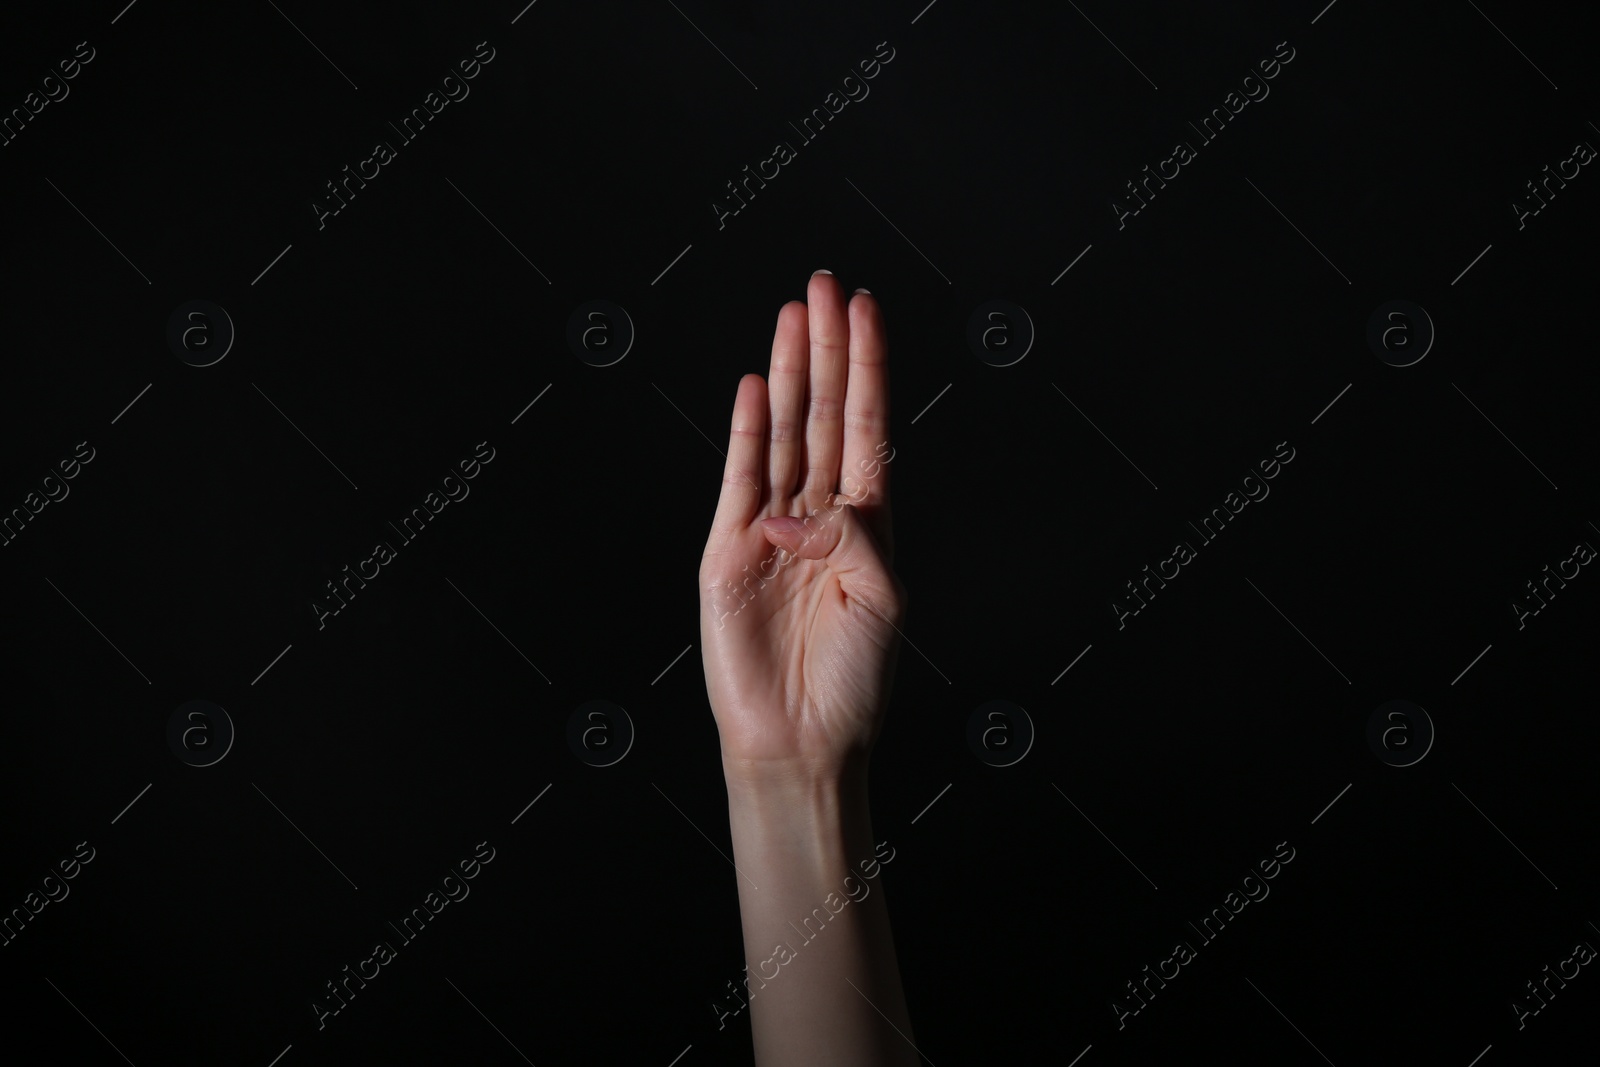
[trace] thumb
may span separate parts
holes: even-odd
[[[845,503],[836,510],[826,507],[812,509],[804,519],[790,516],[764,518],[760,524],[769,542],[793,556],[810,560],[825,560],[849,591],[852,586],[861,591],[891,591],[892,583],[879,546],[860,512],[851,504]]]

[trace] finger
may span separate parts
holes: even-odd
[[[767,437],[768,400],[764,381],[759,374],[747,374],[741,378],[735,400],[723,482],[713,526],[720,530],[739,530],[749,526],[760,507],[763,495],[762,483]]]
[[[870,516],[888,501],[888,461],[894,454],[888,441],[889,405],[887,340],[881,310],[874,297],[862,290],[849,303],[849,355],[848,378],[843,414],[844,430],[840,489]]]
[[[791,300],[781,308],[777,320],[767,385],[771,401],[767,474],[773,497],[786,498],[795,491],[799,480],[803,449],[804,405],[808,382],[808,317],[806,303]]]
[[[839,488],[843,425],[843,411],[848,369],[850,332],[843,295],[837,280],[830,273],[818,272],[811,279],[808,289],[809,350],[810,354],[808,406],[806,411],[804,499],[808,507],[818,506]]]
[[[760,524],[768,541],[794,558],[825,561],[838,578],[846,596],[867,601],[894,615],[899,611],[894,602],[898,599],[897,583],[872,532],[859,510],[845,502],[842,495],[834,494],[832,501],[805,518],[780,516],[763,519]]]

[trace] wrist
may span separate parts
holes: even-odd
[[[850,771],[817,775],[795,775],[775,774],[768,769],[752,773],[732,769],[725,774],[730,807],[735,813],[748,815],[766,822],[810,823],[819,827],[841,825],[865,811],[867,784],[864,772]]]
[[[749,758],[730,754],[725,745],[722,751],[722,765],[730,796],[754,799],[765,797],[786,798],[795,800],[827,794],[841,794],[865,789],[870,753],[866,748],[851,748],[841,755],[830,753],[820,755],[779,758]]]
[[[777,864],[789,876],[805,881],[825,875],[830,882],[846,873],[858,852],[871,850],[870,812],[865,767],[852,766],[821,773],[776,773],[769,767],[750,773],[752,768],[735,766],[728,769],[729,819],[736,850],[763,864]]]

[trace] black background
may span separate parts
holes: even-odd
[[[1594,1018],[1600,982],[1587,967],[1519,1031],[1511,1001],[1595,927],[1592,567],[1520,627],[1510,602],[1596,529],[1590,262],[1600,190],[1588,166],[1520,230],[1511,203],[1596,131],[1591,37],[1576,15],[1502,3],[1118,5],[567,3],[219,6],[114,0],[40,18],[10,12],[0,46],[6,112],[85,39],[96,56],[0,155],[6,217],[0,510],[16,507],[83,440],[96,458],[0,552],[5,609],[3,910],[8,914],[83,840],[96,858],[0,952],[6,1043],[82,1063],[672,1063],[750,1062],[748,1012],[720,1027],[711,1003],[744,964],[717,739],[699,664],[696,571],[715,503],[738,376],[766,370],[775,313],[822,266],[882,301],[891,345],[897,567],[911,599],[893,705],[873,765],[874,832],[897,850],[884,875],[918,1048],[930,1063],[1135,1063],[1224,1054],[1236,1063],[1547,1062]],[[482,440],[496,455],[457,502],[320,631],[310,603]],[[319,1032],[311,1003],[483,840],[496,851],[471,888]],[[1296,458],[1122,630],[1110,603],[1282,441]],[[310,204],[484,40],[496,57],[322,230]],[[1295,58],[1121,230],[1112,201],[1286,40]],[[1020,764],[993,769],[966,748],[967,717],[990,698],[1026,707],[1038,737]],[[591,698],[624,706],[638,733],[625,761],[597,770],[567,748],[567,717]],[[223,762],[190,768],[166,744],[168,716],[192,698],[223,705],[238,733]],[[225,360],[196,369],[166,345],[168,315],[191,298],[224,306],[238,333]],[[1388,767],[1366,743],[1368,715],[1391,698],[1424,706],[1438,734],[1421,763]],[[1020,363],[991,367],[966,345],[968,316],[993,297],[1025,307],[1038,336]],[[1394,368],[1365,342],[1372,310],[1397,298],[1425,307],[1438,337],[1421,363]],[[565,343],[568,316],[591,298],[625,307],[638,336],[620,363],[590,366]],[[1282,841],[1296,857],[1213,945],[1188,931]],[[790,129],[886,40],[895,56],[811,145]],[[1119,1031],[1111,999],[1182,939],[1199,957]],[[720,229],[711,203],[782,139],[799,157]]]

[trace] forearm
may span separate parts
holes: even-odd
[[[880,866],[882,857],[874,852],[864,766],[832,781],[752,779],[735,768],[728,772],[731,829],[739,889],[755,1054],[759,1067],[896,1067],[918,1063],[893,943]]]

